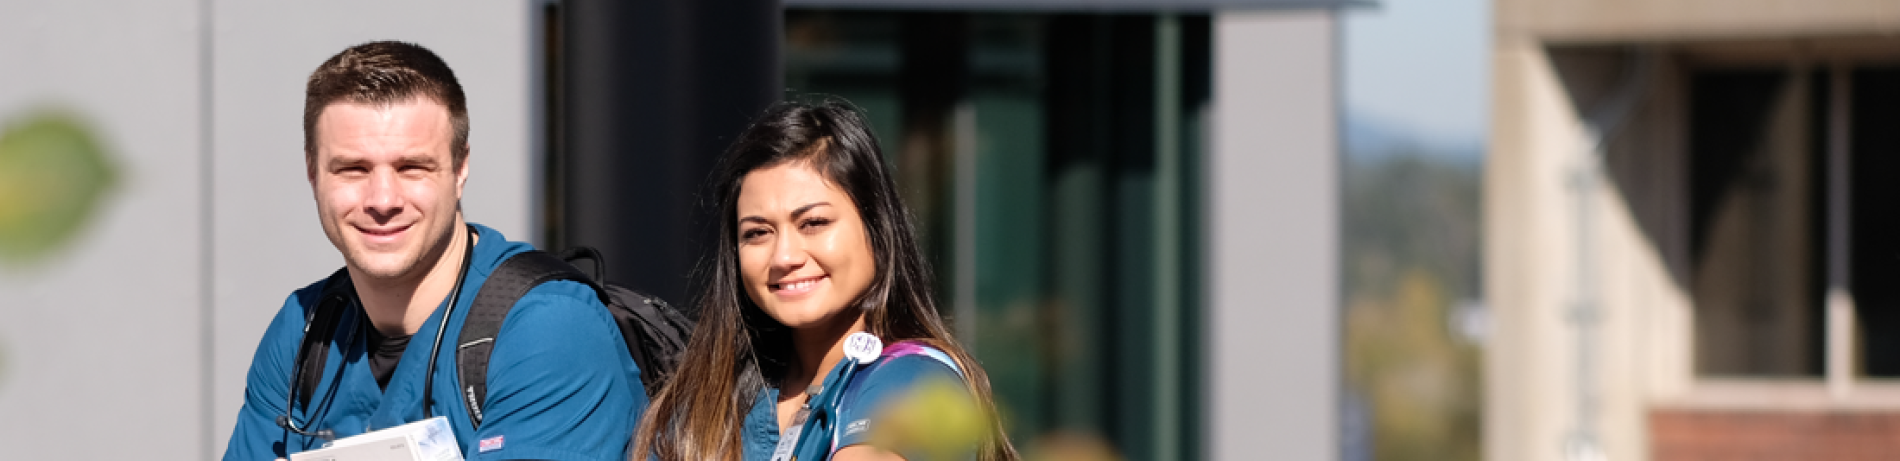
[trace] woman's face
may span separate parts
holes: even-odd
[[[747,295],[777,322],[794,329],[826,325],[838,317],[870,284],[877,268],[862,220],[851,198],[803,161],[796,161],[752,171],[743,178],[736,206],[739,265]]]

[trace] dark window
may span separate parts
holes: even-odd
[[[1825,113],[1813,104],[1811,83],[1823,79],[1793,73],[1785,68],[1731,70],[1705,70],[1692,73],[1688,81],[1692,276],[1690,290],[1696,302],[1696,370],[1706,375],[1771,376],[1818,376],[1822,374],[1822,270],[1825,266],[1820,216],[1825,216],[1820,155],[1814,148],[1813,118]]]
[[[1900,66],[1859,67],[1852,72],[1850,145],[1851,159],[1851,285],[1857,308],[1861,373],[1876,377],[1900,377]]]
[[[1191,237],[1177,248],[1158,248],[1156,216],[1167,211],[1182,217],[1178,235],[1196,236],[1193,187],[1181,187],[1178,203],[1157,203],[1157,124],[1179,123],[1182,172],[1196,171],[1200,111],[1207,101],[1210,70],[1208,17],[1200,15],[1179,16],[1179,49],[1158,50],[1158,17],[1146,14],[1030,14],[792,10],[786,15],[785,82],[792,93],[838,94],[863,108],[893,164],[941,283],[942,307],[989,372],[993,388],[1018,446],[1034,445],[1038,436],[1058,431],[1093,435],[1130,459],[1196,459],[1198,365],[1192,331],[1157,332],[1157,306],[1178,306],[1184,330],[1198,323],[1198,307],[1190,289],[1171,303],[1158,298],[1156,253],[1173,251],[1183,269],[1174,271],[1182,286],[1191,286],[1197,255]],[[1157,107],[1156,64],[1165,58],[1179,61],[1179,106]],[[1177,395],[1157,396],[1157,379],[1173,379]],[[1179,423],[1164,428],[1158,415],[1171,410]],[[1179,372],[1163,377],[1152,371],[1170,366]],[[1177,178],[1176,184],[1199,184],[1191,178]]]
[[[1900,66],[1849,67],[1846,92],[1837,95],[1833,70],[1824,66],[1803,71],[1785,67],[1693,71],[1689,83],[1692,292],[1695,298],[1697,372],[1708,376],[1819,376],[1824,373],[1826,350],[1826,297],[1831,287],[1844,287],[1855,303],[1854,376],[1900,377],[1900,282],[1900,217],[1891,209],[1900,199],[1900,121]],[[1845,196],[1830,195],[1829,156],[1842,146],[1848,159]],[[1833,130],[1846,128],[1846,145],[1834,146]],[[1847,215],[1830,219],[1833,205]],[[1830,223],[1846,223],[1845,232],[1836,232]],[[1846,111],[1834,110],[1844,101]]]

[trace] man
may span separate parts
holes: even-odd
[[[464,94],[448,66],[429,50],[409,43],[375,42],[352,47],[325,61],[308,79],[303,127],[307,174],[323,230],[347,262],[344,273],[292,292],[261,340],[249,371],[245,400],[224,459],[262,461],[320,447],[329,438],[340,438],[437,416],[446,416],[467,459],[623,460],[633,427],[647,404],[637,369],[608,310],[589,286],[568,280],[542,283],[531,290],[507,313],[487,364],[486,399],[471,413],[457,388],[456,337],[484,280],[504,259],[531,248],[484,226],[465,223],[459,204],[468,174],[468,118]],[[322,347],[307,348],[324,357],[320,369],[299,362],[307,323],[324,317],[308,330]],[[306,378],[317,382],[313,392],[292,393]],[[323,339],[324,324],[334,325],[334,332]],[[326,317],[318,306],[339,309]]]

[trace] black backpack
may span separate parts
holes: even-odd
[[[642,381],[649,395],[656,394],[676,369],[678,358],[693,328],[693,321],[659,298],[612,284],[604,284],[605,264],[600,254],[592,248],[579,247],[560,256],[536,250],[516,254],[497,267],[484,282],[469,307],[465,324],[456,343],[456,360],[461,398],[476,427],[482,423],[481,402],[485,401],[488,360],[503,322],[515,303],[531,289],[545,282],[564,280],[580,282],[593,288],[608,309],[623,336],[628,351],[640,369]],[[307,406],[320,381],[330,338],[334,335],[340,313],[353,296],[346,269],[340,269],[327,280],[322,298],[306,329],[300,351],[303,368],[317,373],[301,373],[299,405]],[[582,259],[593,260],[593,274],[583,273],[569,262]]]

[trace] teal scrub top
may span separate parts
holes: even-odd
[[[476,430],[458,388],[455,342],[482,282],[508,257],[533,248],[527,243],[511,242],[492,228],[473,224],[480,236],[435,364],[432,414],[448,418],[465,459],[625,460],[632,430],[648,403],[638,370],[611,315],[591,288],[579,282],[559,281],[540,284],[520,299],[504,321],[490,359],[483,425]],[[307,409],[292,412],[292,418],[308,430],[330,429],[340,438],[423,419],[422,389],[429,356],[444,311],[441,307],[418,329],[385,388],[379,388],[368,367],[366,320],[359,306],[351,304],[333,338],[319,386]],[[321,447],[323,440],[302,436],[275,425],[287,404],[295,354],[300,345],[308,309],[315,308],[324,283],[320,281],[291,294],[259,343],[248,375],[244,402],[224,457],[227,461],[266,461]]]
[[[898,342],[886,348],[880,358],[855,374],[841,399],[836,420],[842,427],[836,440],[831,440],[825,456],[826,460],[839,449],[853,445],[868,443],[868,437],[877,424],[875,415],[921,384],[940,379],[962,384],[960,372],[946,353],[919,342]],[[761,391],[743,423],[743,458],[748,461],[770,461],[780,438],[777,413],[778,389],[769,387]],[[824,392],[834,392],[833,385],[849,359],[844,359],[828,373]],[[828,434],[806,434],[805,437],[830,437]],[[919,457],[906,455],[907,459],[918,461]]]

